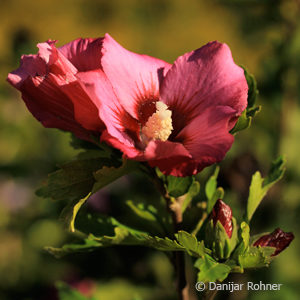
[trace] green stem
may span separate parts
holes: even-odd
[[[201,219],[200,219],[195,228],[192,232],[192,234],[196,236],[199,231],[201,228],[204,222],[207,217],[207,213],[203,211]]]
[[[182,229],[182,201],[169,196],[168,192],[165,187],[162,181],[157,175],[155,171],[147,166],[143,165],[142,167],[151,178],[160,193],[166,201],[168,211],[169,211],[172,217],[173,224],[174,228],[174,234],[178,232],[178,231]],[[179,300],[189,300],[189,296],[188,285],[186,278],[185,269],[185,256],[184,252],[180,251],[174,251],[174,257],[173,264],[176,272],[177,282],[177,291]]]

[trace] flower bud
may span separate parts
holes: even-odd
[[[213,208],[212,213],[212,220],[215,227],[218,220],[221,223],[225,230],[229,238],[231,238],[232,234],[232,211],[230,207],[231,206],[226,205],[221,199],[219,199]]]
[[[206,227],[205,240],[205,245],[211,249],[215,258],[220,259],[227,259],[235,247],[237,242],[237,226],[236,221],[232,214],[231,208],[227,205],[220,199],[218,199],[213,209],[210,217]]]
[[[286,233],[279,228],[277,228],[271,233],[263,236],[254,242],[253,246],[257,246],[264,247],[269,246],[267,247],[272,247],[276,248],[275,252],[271,256],[275,256],[277,255],[286,248],[287,248],[294,238],[294,237],[293,233],[289,232]]]

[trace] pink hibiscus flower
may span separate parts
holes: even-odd
[[[20,68],[9,74],[8,81],[22,92],[22,96],[27,106],[34,116],[45,126],[71,131],[81,138],[88,139],[90,134],[96,132],[101,133],[101,140],[121,150],[126,158],[141,161],[147,161],[151,167],[157,166],[165,174],[177,176],[186,176],[198,173],[205,167],[222,160],[235,139],[229,132],[233,127],[242,111],[246,108],[248,88],[243,69],[235,64],[228,46],[217,42],[212,42],[196,50],[182,55],[171,65],[161,60],[145,55],[136,54],[125,49],[107,34],[102,39],[78,39],[59,48],[55,48],[55,42],[49,41],[38,45],[39,54],[22,56]]]

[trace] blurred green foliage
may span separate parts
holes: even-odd
[[[218,185],[225,187],[225,201],[231,205],[237,219],[241,219],[244,211],[252,174],[259,169],[264,176],[272,160],[279,154],[285,154],[287,159],[287,170],[284,180],[274,186],[255,214],[256,223],[252,225],[253,234],[262,231],[271,231],[278,226],[287,231],[293,231],[296,238],[289,248],[266,270],[250,272],[242,276],[231,276],[230,281],[241,282],[262,280],[267,283],[283,283],[282,291],[220,293],[219,299],[298,299],[300,274],[299,241],[300,229],[298,225],[300,214],[300,111],[299,107],[300,79],[300,5],[298,0],[127,0],[46,0],[42,1],[26,0],[1,0],[0,5],[0,223],[0,300],[31,299],[56,299],[55,282],[62,280],[88,296],[92,293],[96,299],[161,300],[174,299],[173,271],[167,257],[153,250],[127,247],[102,249],[90,255],[74,255],[57,260],[43,251],[43,245],[59,246],[69,239],[58,219],[63,204],[35,197],[34,191],[48,173],[55,170],[55,165],[67,161],[79,151],[69,147],[70,135],[53,129],[44,129],[28,112],[18,93],[5,82],[7,73],[18,66],[20,54],[36,53],[36,43],[50,39],[58,39],[58,46],[78,37],[99,37],[108,32],[126,48],[136,52],[148,54],[172,62],[180,55],[197,48],[212,40],[224,41],[230,46],[236,63],[246,66],[256,77],[259,91],[258,105],[262,105],[262,110],[255,119],[251,128],[237,134],[234,145],[221,165]],[[145,182],[145,178],[130,176],[119,180],[99,193],[88,205],[88,209],[96,209],[102,212],[112,212],[115,216],[123,214],[121,202],[141,198],[152,203],[154,196],[151,184]],[[214,168],[208,168],[198,176],[201,183],[212,174]],[[196,279],[192,270],[188,270],[191,283]],[[193,291],[194,300],[198,295]]]

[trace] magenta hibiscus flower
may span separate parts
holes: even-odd
[[[151,167],[158,166],[163,173],[178,176],[185,176],[198,173],[205,167],[223,159],[232,144],[234,138],[229,132],[233,127],[242,111],[246,108],[248,88],[243,69],[235,64],[228,46],[217,42],[212,42],[199,49],[180,56],[172,65],[152,57],[131,52],[123,48],[107,34],[102,39],[78,39],[60,48],[55,47],[55,42],[50,41],[38,45],[40,52],[36,55],[26,55],[22,57],[20,68],[9,74],[8,81],[22,92],[22,96],[27,106],[34,116],[45,126],[71,131],[81,138],[88,139],[90,134],[96,132],[101,133],[101,140],[121,150],[126,158],[148,162]]]

